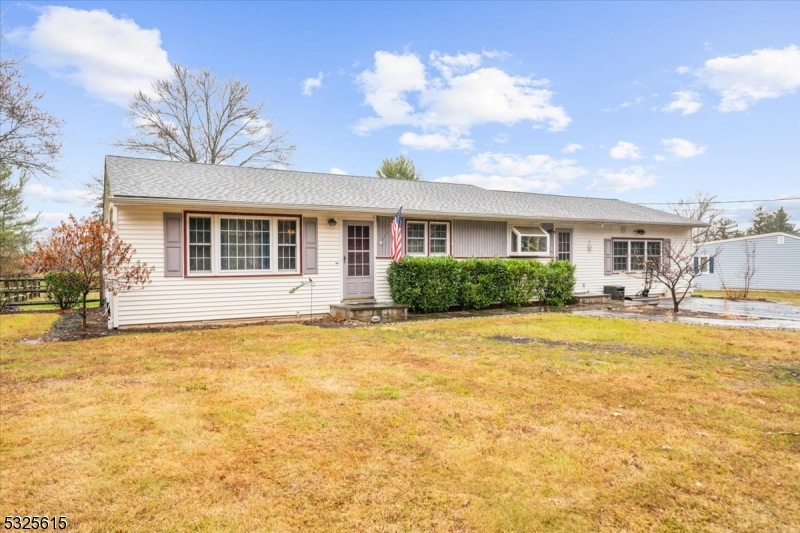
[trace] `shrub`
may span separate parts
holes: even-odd
[[[46,273],[43,278],[46,283],[48,300],[56,305],[63,310],[71,309],[81,300],[82,292],[80,284],[80,277],[75,272],[66,272],[54,271]]]
[[[413,312],[444,312],[457,303],[460,290],[461,278],[461,272],[459,263],[451,257],[441,257],[419,258],[407,256],[398,263],[391,263],[388,270],[387,274],[391,297],[395,302],[407,306]]]
[[[480,259],[468,259],[459,263],[461,274],[461,284],[458,302],[463,308],[484,309],[495,303],[502,302],[510,282],[509,262],[495,258],[490,260]]]
[[[574,275],[575,267],[567,261],[555,261],[545,264],[536,260],[520,259],[472,259],[457,261],[450,257],[406,257],[399,263],[392,263],[387,271],[391,295],[395,302],[408,306],[412,312],[443,312],[457,303],[466,309],[484,309],[497,302],[506,307],[517,307],[530,302],[535,296],[547,306],[560,306],[571,300],[575,283]]]
[[[538,297],[545,305],[552,306],[559,306],[568,303],[572,298],[575,282],[574,274],[575,270],[575,266],[571,263],[567,261],[554,260],[547,265],[543,272],[543,276],[540,282],[536,283],[536,292]]]
[[[502,296],[501,303],[506,307],[517,307],[530,302],[537,294],[537,287],[543,282],[547,265],[535,260],[512,259],[505,261],[508,271],[508,282]]]

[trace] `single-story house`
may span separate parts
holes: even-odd
[[[696,289],[721,290],[724,285],[731,288],[742,288],[744,284],[744,277],[748,270],[752,273],[749,288],[755,290],[800,291],[800,236],[782,232],[748,236],[719,241],[708,242],[698,246],[695,255],[695,261],[699,274],[695,279]]]
[[[449,255],[458,258],[518,257],[546,261],[556,258],[571,261],[576,265],[576,292],[602,293],[605,285],[624,286],[629,295],[643,287],[638,258],[660,258],[671,242],[688,239],[695,222],[676,215],[619,200],[487,190],[472,185],[403,181],[377,178],[203,164],[109,156],[105,160],[106,216],[123,240],[136,248],[135,258],[156,267],[146,288],[110,296],[110,327],[187,322],[278,317],[328,313],[330,305],[348,301],[391,301],[387,277],[391,245],[390,224],[402,206],[403,254],[420,256]],[[314,283],[289,293],[310,277]]]

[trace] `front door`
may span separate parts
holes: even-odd
[[[374,270],[372,262],[373,222],[344,221],[344,228],[344,299],[371,299],[374,295]]]

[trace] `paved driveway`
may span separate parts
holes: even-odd
[[[785,303],[752,301],[727,301],[716,298],[687,298],[681,303],[681,310],[687,310],[710,313],[738,315],[756,319],[749,320],[718,318],[703,318],[684,316],[665,316],[649,315],[645,318],[651,320],[733,327],[761,328],[770,329],[789,329],[800,330],[800,306]],[[580,310],[573,311],[577,314],[595,316],[606,316],[618,318],[640,318],[640,316],[627,313],[610,311],[603,309],[592,309]],[[672,308],[671,300],[659,300],[659,307]]]

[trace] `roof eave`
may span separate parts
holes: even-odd
[[[111,196],[110,200],[121,205],[187,205],[191,206],[236,209],[236,208],[282,210],[299,210],[321,212],[330,212],[365,213],[393,216],[396,210],[374,207],[297,204],[267,204],[259,202],[238,202],[176,198],[161,198],[120,195],[122,196]],[[403,208],[404,217],[468,218],[472,219],[493,220],[531,219],[543,222],[567,222],[597,224],[636,224],[653,226],[694,227],[702,227],[708,225],[695,221],[682,222],[634,220],[628,219],[609,219],[570,217],[549,217],[530,214],[497,215],[463,212],[426,211]]]

